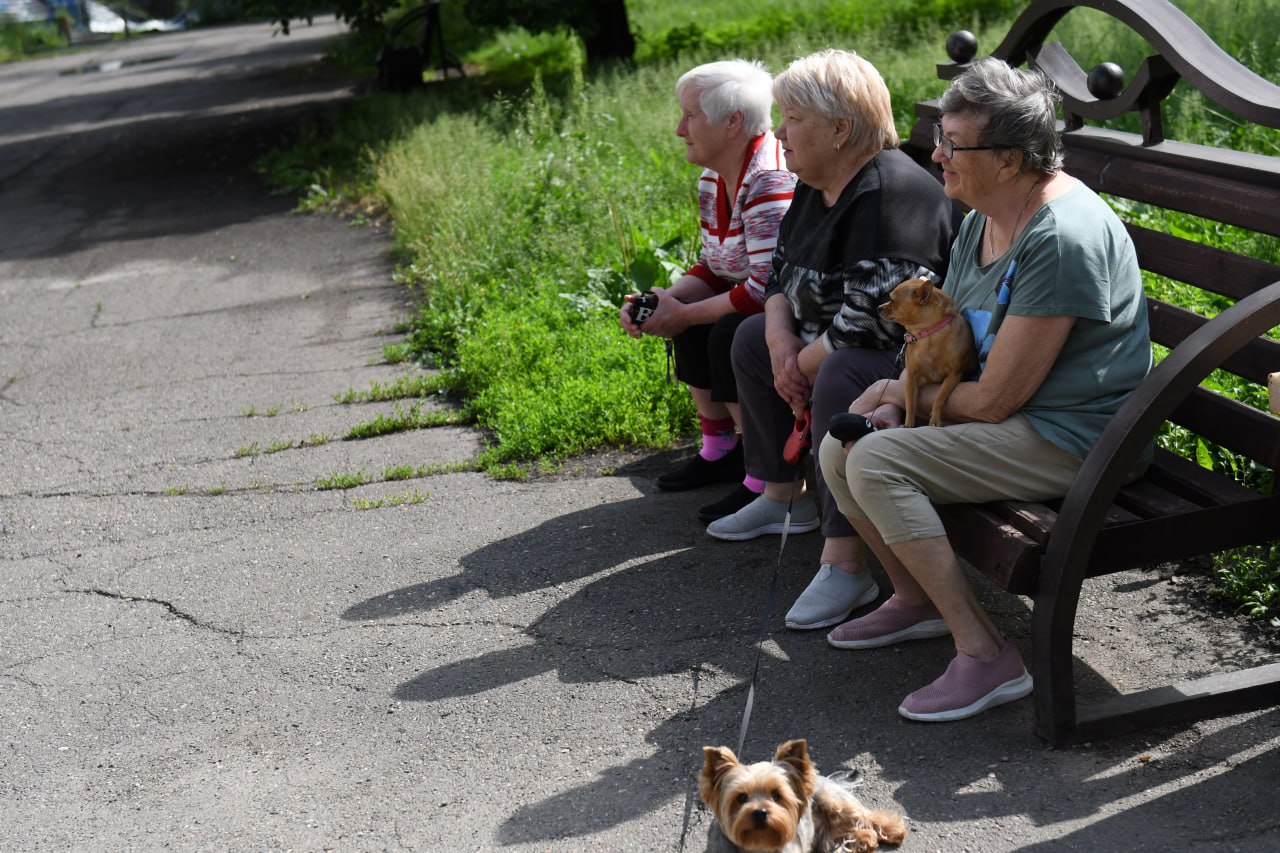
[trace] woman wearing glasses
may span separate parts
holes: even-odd
[[[882,563],[895,593],[874,612],[834,628],[827,640],[840,649],[866,649],[950,634],[957,654],[940,678],[904,698],[898,712],[921,721],[953,721],[1026,696],[1033,687],[1018,652],[982,609],[965,578],[932,504],[1048,499],[1063,496],[1102,429],[1151,367],[1151,350],[1141,277],[1133,245],[1121,222],[1097,195],[1061,170],[1062,149],[1055,122],[1056,95],[1044,77],[988,57],[955,79],[941,99],[933,160],[942,166],[946,195],[975,209],[959,230],[944,287],[972,322],[988,353],[980,376],[957,387],[944,408],[946,426],[887,429],[901,424],[903,397],[900,380],[877,382],[849,410],[870,416],[882,429],[845,446],[828,436],[820,447],[820,464],[836,502]],[[928,412],[938,386],[923,389],[919,406]]]

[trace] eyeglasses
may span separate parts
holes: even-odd
[[[936,122],[933,126],[933,141],[935,148],[941,147],[943,156],[947,159],[952,159],[956,151],[971,151],[994,150],[1000,147],[991,145],[973,146],[958,146],[950,139],[942,134],[941,124]]]

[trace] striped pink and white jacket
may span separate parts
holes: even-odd
[[[740,314],[751,314],[763,311],[764,292],[772,269],[772,258],[780,223],[792,200],[796,177],[786,169],[781,147],[771,132],[767,131],[749,142],[737,191],[733,195],[722,178],[712,170],[704,170],[699,181],[699,200],[702,246],[699,260],[687,273],[706,281],[718,293],[729,292],[731,303]],[[727,205],[731,196],[735,200],[731,209]]]

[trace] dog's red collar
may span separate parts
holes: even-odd
[[[916,334],[906,331],[904,334],[904,339],[907,344],[914,343],[935,333],[943,329],[952,322],[953,315],[948,315],[938,323]]]

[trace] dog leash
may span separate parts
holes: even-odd
[[[735,755],[741,758],[750,723],[764,642],[775,605],[778,582],[783,556],[789,533],[796,486],[802,474],[804,457],[809,448],[811,432],[810,410],[807,404],[801,417],[797,418],[797,431],[804,430],[805,436],[799,447],[792,483],[783,522],[783,529],[777,558],[770,583],[756,644],[756,654],[740,727]]]

